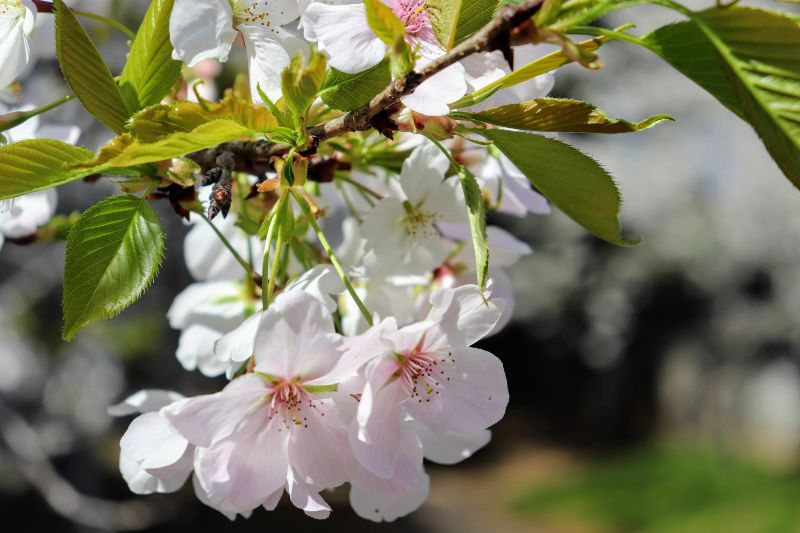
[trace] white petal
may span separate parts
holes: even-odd
[[[0,230],[7,238],[21,238],[35,234],[39,227],[47,223],[52,217],[55,211],[57,203],[57,194],[55,189],[44,189],[46,190],[31,193],[15,198],[9,214],[0,221]]]
[[[0,88],[4,88],[13,82],[24,70],[27,66],[30,58],[30,49],[28,35],[25,31],[25,13],[17,13],[16,16],[0,18]],[[13,7],[12,10],[16,11],[22,8]]]
[[[470,346],[489,333],[496,325],[502,313],[502,303],[494,300],[485,300],[479,289],[476,285],[466,285],[452,289],[444,289],[436,292],[431,295],[432,308],[427,319],[438,323],[447,336],[451,346],[459,347],[464,346]]]
[[[242,321],[245,308],[240,286],[236,283],[231,281],[211,281],[194,283],[190,285],[175,297],[167,313],[167,318],[172,328],[177,329],[185,329],[191,325],[200,323],[215,327],[215,329],[226,330],[235,326]]]
[[[366,12],[363,4],[338,6],[331,6],[315,2],[309,6],[303,16],[303,26],[306,38],[310,41],[318,41],[318,47],[329,55],[329,65],[345,73],[358,73],[373,67],[382,61],[386,52],[386,45],[372,32],[367,23]]]
[[[322,304],[313,296],[300,290],[280,294],[262,316],[256,338],[254,352],[256,364],[256,371],[289,379],[299,376],[305,381],[311,381],[324,375],[332,369],[341,357],[341,339],[335,332],[331,316]]]
[[[222,375],[228,367],[227,363],[217,358],[214,354],[214,346],[217,340],[222,336],[223,332],[214,328],[201,324],[194,324],[185,329],[180,336],[179,343],[176,353],[176,357],[186,371],[199,370],[204,376],[213,377]]]
[[[508,402],[508,391],[506,379],[501,361],[491,353],[475,348],[463,348],[453,352],[454,363],[443,364],[438,366],[449,380],[441,381],[442,385],[439,389],[442,406],[441,412],[432,410],[427,403],[410,403],[407,408],[412,417],[426,424],[434,431],[448,430],[460,433],[475,433],[487,428],[502,419]]]
[[[347,438],[347,429],[332,399],[316,400],[313,407],[307,407],[298,412],[298,416],[302,418],[302,423],[291,428],[289,444],[289,460],[292,467],[303,481],[316,487],[323,488],[335,487],[345,482],[354,463]]]
[[[287,477],[287,484],[286,489],[293,504],[304,511],[306,515],[316,519],[325,519],[329,517],[331,512],[331,508],[324,500],[312,487],[302,481],[302,480],[290,467]]]
[[[281,73],[289,65],[290,59],[289,53],[275,37],[286,32],[280,28],[265,28],[260,26],[246,25],[240,25],[239,29],[243,37],[247,54],[252,98],[256,102],[261,104],[262,100],[257,90],[258,86],[274,102],[281,98]]]
[[[256,335],[261,318],[261,313],[257,313],[249,317],[237,328],[221,337],[215,342],[213,351],[215,357],[226,365],[226,376],[231,379],[241,365],[253,355]]]
[[[184,256],[187,267],[192,277],[198,280],[241,280],[243,269],[205,221],[200,221],[194,225],[184,239]],[[218,216],[212,222],[228,240],[236,251],[243,257],[248,257],[251,248],[254,258],[260,258],[263,254],[263,243],[257,239],[248,237],[243,231],[236,226],[236,216],[232,214],[225,218]],[[259,271],[261,261],[256,261],[256,270]]]
[[[175,0],[169,26],[170,38],[174,48],[173,58],[184,61],[191,68],[201,61],[207,59],[217,59],[223,62],[227,61],[232,44],[236,36],[236,32],[233,27],[233,15],[231,7],[227,0]]]
[[[470,457],[490,442],[491,438],[491,431],[487,430],[466,434],[449,431],[436,433],[432,431],[423,424],[411,422],[415,432],[421,440],[425,458],[436,463],[448,465],[456,464]]]
[[[399,366],[392,359],[374,362],[367,370],[367,382],[359,403],[356,422],[351,428],[349,435],[350,444],[357,460],[366,470],[381,478],[388,478],[393,475],[400,450],[401,421],[403,409],[403,401],[409,398],[401,386],[399,380],[389,381]]]
[[[296,290],[304,291],[318,299],[325,307],[329,313],[335,312],[337,307],[336,303],[332,295],[337,295],[344,292],[345,288],[340,278],[333,267],[329,265],[317,265],[300,276],[300,277],[293,281],[285,288],[284,292],[290,292]]]
[[[450,113],[449,104],[465,96],[467,87],[464,75],[464,68],[461,64],[457,63],[438,73],[424,82],[410,95],[402,99],[403,104],[410,109],[422,114],[432,116],[442,116]]]
[[[209,494],[223,496],[237,512],[242,513],[255,509],[271,499],[276,490],[284,487],[288,465],[286,448],[287,436],[281,417],[273,417],[270,421],[264,416],[255,415],[237,429],[236,433],[221,441],[216,442],[202,454],[201,459],[195,463],[195,468]]]
[[[231,382],[220,393],[189,398],[174,403],[161,410],[170,422],[187,440],[198,446],[208,447],[214,442],[224,438],[231,434],[245,417],[249,409],[263,397],[267,390],[261,378],[253,375],[245,375]]]
[[[109,407],[107,411],[110,416],[120,417],[138,413],[145,413],[158,410],[167,405],[184,398],[178,393],[172,391],[155,389],[146,389],[137,392],[127,398],[118,404]]]
[[[156,412],[149,412],[141,415],[132,421],[120,440],[121,456],[127,462],[136,464],[143,469],[160,469],[174,465],[180,461],[186,453],[189,444],[169,423],[166,419]],[[188,478],[188,474],[182,478]]]
[[[345,338],[343,346],[345,350],[341,358],[334,368],[323,377],[327,383],[339,383],[356,375],[361,367],[373,359],[388,352],[391,348],[391,344],[385,339],[385,333],[396,330],[396,321],[391,317],[376,324],[359,336]],[[313,381],[307,384],[315,384]],[[319,384],[323,384],[321,380]]]
[[[435,189],[439,186],[450,166],[449,160],[433,143],[428,142],[415,149],[404,162],[401,172],[400,183],[408,200],[415,206],[426,201]],[[431,204],[434,209],[437,205]]]
[[[222,513],[230,520],[234,520],[239,513],[227,499],[222,496],[209,493],[205,488],[200,477],[196,473],[193,477],[193,488],[198,499],[204,504]],[[240,513],[247,519],[253,513],[250,511],[244,511]],[[202,457],[205,452],[201,448],[197,453],[198,457]],[[282,487],[278,492],[279,496],[283,491]]]

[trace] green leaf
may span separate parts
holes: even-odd
[[[474,175],[460,164],[457,168],[459,178],[465,198],[475,254],[477,280],[482,295],[485,288],[489,265],[489,256],[490,252],[488,244],[485,209],[480,187]]]
[[[495,107],[478,113],[456,113],[452,116],[520,130],[551,132],[572,132],[612,134],[634,132],[644,130],[666,121],[675,120],[668,115],[656,115],[640,122],[634,123],[619,119],[610,119],[600,110],[591,104],[576,100],[552,98],[540,98],[531,101]]]
[[[289,66],[282,73],[282,98],[287,107],[294,117],[304,117],[309,108],[317,96],[326,76],[326,60],[325,55],[317,51],[312,51],[307,66],[301,53],[296,54],[292,59]]]
[[[539,191],[567,215],[594,235],[613,244],[626,246],[636,244],[623,238],[618,217],[621,206],[621,196],[612,178],[596,161],[563,142],[534,134],[496,129],[476,131],[494,143],[520,170]]]
[[[387,46],[391,47],[395,45],[399,39],[405,39],[405,26],[401,20],[396,16],[392,9],[385,4],[380,0],[364,0],[366,10],[368,26]]]
[[[93,173],[93,170],[70,168],[92,159],[94,155],[91,151],[56,140],[42,139],[33,139],[0,146],[0,200],[3,200],[67,183]]]
[[[113,317],[139,298],[153,280],[159,268],[163,256],[164,242],[163,230],[157,216],[145,198],[128,195],[119,195],[105,199],[84,212],[70,231],[66,243],[66,259],[63,300],[64,326],[62,335],[65,340],[70,341],[79,330],[94,321]]]
[[[559,50],[542,57],[517,69],[474,92],[449,105],[453,109],[462,109],[478,103],[488,98],[496,92],[519,84],[556,69],[573,61]],[[599,37],[581,42],[577,45],[586,53],[591,53],[597,50],[604,42],[605,38]]]
[[[111,169],[124,168],[162,161],[208,148],[243,137],[251,138],[256,132],[247,127],[228,119],[221,119],[205,123],[188,132],[179,132],[168,135],[152,143],[143,143],[129,134],[120,135],[103,147],[95,159],[81,164],[79,168],[91,168],[95,172],[103,172]]]
[[[343,111],[352,111],[367,103],[376,95],[386,88],[391,82],[391,75],[388,61],[384,60],[376,66],[362,72],[354,74],[348,74],[331,68],[328,72],[321,94],[323,101],[332,108]]]
[[[499,5],[498,0],[427,0],[426,5],[426,10],[437,38],[444,48],[448,50],[474,34],[493,19]]]
[[[153,0],[137,33],[119,82],[121,92],[129,110],[139,110],[158,103],[170,92],[180,73],[181,63],[172,59],[173,48],[169,37],[169,22],[174,0]]]
[[[728,7],[712,9],[697,13],[686,13],[692,20],[660,28],[643,39],[645,44],[684,74],[707,90],[731,111],[751,123],[783,172],[796,186],[800,188],[800,24],[795,20],[777,13],[751,8]]]
[[[63,0],[55,0],[56,46],[56,53],[60,67],[67,83],[86,110],[111,129],[118,133],[123,131],[125,123],[130,115],[120,92],[108,67],[93,43],[70,9],[65,5]]]

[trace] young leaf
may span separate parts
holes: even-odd
[[[800,187],[800,26],[796,20],[777,13],[751,8],[728,7],[711,9],[698,13],[687,13],[693,20],[660,28],[645,38],[645,44],[680,71],[708,91],[733,112],[750,122],[783,172],[796,186]]]
[[[457,113],[452,116],[520,130],[551,132],[575,132],[612,134],[634,132],[648,129],[665,121],[675,120],[668,115],[656,115],[640,122],[634,123],[619,119],[610,119],[600,110],[591,104],[576,100],[552,98],[540,98],[531,101],[495,107],[478,113]]]
[[[139,298],[153,280],[159,268],[163,254],[164,235],[158,218],[146,199],[130,195],[119,195],[105,199],[84,212],[70,231],[66,243],[66,259],[63,300],[64,326],[62,335],[65,340],[70,341],[79,330],[94,321],[113,317]]]
[[[326,70],[326,59],[323,53],[313,51],[307,66],[301,53],[297,53],[292,59],[289,66],[282,73],[282,88],[283,100],[294,117],[304,117],[317,95],[325,80]]]
[[[613,244],[626,246],[636,244],[622,237],[618,217],[621,204],[620,194],[612,178],[596,161],[563,142],[534,134],[496,129],[476,131],[495,144],[521,171],[541,193],[566,214],[594,235]]]
[[[530,63],[519,68],[472,93],[467,95],[449,106],[453,109],[462,109],[481,102],[496,92],[519,84],[556,69],[571,62],[571,61],[560,49],[542,57]],[[581,42],[578,46],[586,53],[595,52],[603,43],[605,38],[599,37]]]
[[[113,139],[102,148],[98,156],[93,160],[82,163],[79,168],[89,168],[98,173],[113,169],[136,166],[181,156],[243,137],[251,138],[256,132],[236,122],[226,119],[221,119],[205,123],[188,132],[179,132],[168,135],[153,143],[143,143],[135,139],[129,134],[124,134]]]
[[[56,140],[42,139],[33,139],[0,146],[0,200],[3,200],[67,183],[93,173],[93,170],[70,168],[90,160],[95,156],[91,151]]]
[[[387,46],[392,47],[400,39],[405,39],[405,26],[401,20],[396,16],[392,9],[385,4],[380,0],[364,0],[367,16],[367,20],[369,27]]]
[[[322,99],[328,106],[341,111],[351,111],[367,103],[391,83],[391,75],[388,61],[384,60],[377,65],[365,71],[354,74],[349,74],[330,68],[320,95]]]
[[[172,59],[173,48],[169,37],[169,22],[174,0],[153,0],[137,33],[119,82],[121,93],[129,110],[139,110],[158,103],[168,94],[180,74],[181,63]]]
[[[475,33],[493,19],[499,5],[498,0],[427,0],[426,5],[426,10],[437,38],[444,48],[448,50],[452,48]]]
[[[458,170],[459,179],[464,193],[475,253],[477,280],[482,294],[486,284],[486,279],[488,275],[490,251],[488,245],[485,210],[483,199],[480,188],[474,175],[463,166],[459,165]]]
[[[67,83],[86,110],[115,132],[121,132],[130,114],[120,92],[108,67],[86,32],[63,0],[55,0],[56,46],[56,53],[60,67]]]

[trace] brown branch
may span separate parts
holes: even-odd
[[[395,79],[391,85],[362,107],[326,123],[309,128],[308,132],[311,139],[311,145],[314,149],[322,141],[350,132],[367,131],[373,127],[373,121],[379,114],[395,105],[404,97],[411,94],[422,83],[448,67],[467,57],[476,53],[502,49],[508,44],[511,32],[516,28],[529,20],[539,9],[543,0],[532,0],[521,4],[504,6],[493,20],[472,36],[426,66],[419,72],[412,72],[403,78]]]

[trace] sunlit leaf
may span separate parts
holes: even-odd
[[[376,66],[362,72],[354,74],[348,74],[331,68],[328,72],[321,94],[323,101],[332,108],[343,111],[352,111],[367,103],[391,83],[391,75],[388,61],[384,60]]]
[[[0,146],[0,200],[6,199],[64,184],[93,173],[95,171],[71,167],[90,160],[95,156],[91,151],[56,140],[42,139],[33,139]]]

